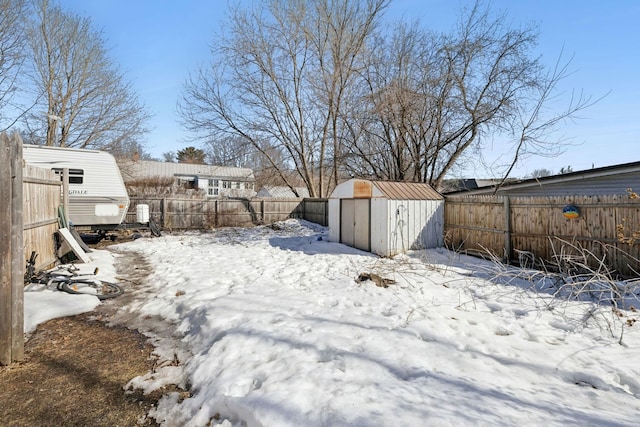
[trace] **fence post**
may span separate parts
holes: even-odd
[[[12,292],[12,270],[11,266],[12,254],[11,246],[12,226],[11,216],[12,212],[11,193],[12,186],[11,179],[11,167],[7,167],[10,163],[11,159],[10,144],[11,142],[5,133],[0,133],[0,178],[0,200],[4,201],[0,205],[0,241],[5,243],[0,244],[0,364],[7,365],[11,363],[11,351],[12,347],[11,330],[12,300],[11,296]]]
[[[9,137],[5,134],[0,134],[0,169],[0,200],[4,201],[0,206],[0,242],[4,242],[0,247],[0,364],[7,365],[14,361],[22,360],[24,355],[23,296],[23,262],[22,175],[22,143],[17,133]]]
[[[504,217],[505,221],[504,225],[505,253],[505,261],[507,264],[510,260],[512,255],[511,239],[510,204],[510,200],[508,195],[503,196],[504,208]]]
[[[161,229],[165,229],[166,228],[165,219],[165,208],[166,210],[165,203],[165,199],[163,198],[161,199],[160,208],[160,217]]]
[[[12,240],[11,244],[12,258],[12,332],[11,357],[12,361],[21,361],[24,357],[24,267],[25,263],[24,256],[23,235],[24,231],[23,222],[23,154],[22,141],[18,134],[14,133],[11,144],[12,170]]]
[[[219,226],[219,214],[218,199],[216,199],[215,201],[214,208],[215,214],[215,218],[214,225],[215,223],[215,228],[218,228]]]

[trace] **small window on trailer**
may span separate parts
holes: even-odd
[[[84,171],[81,169],[68,169],[69,177],[69,184],[83,184]],[[52,170],[63,179],[63,168],[53,168]]]

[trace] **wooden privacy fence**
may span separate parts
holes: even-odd
[[[204,229],[231,226],[249,226],[259,224],[268,224],[289,218],[301,218],[324,225],[328,223],[327,218],[326,199],[280,199],[266,198],[244,199],[192,199],[170,198],[132,198],[126,223],[135,223],[137,206],[141,204],[149,205],[150,216],[161,228],[169,230]]]
[[[640,199],[634,199],[626,195],[534,197],[494,196],[456,196],[446,196],[445,207],[445,242],[453,249],[482,254],[490,253],[506,260],[518,259],[518,255],[523,251],[532,253],[536,258],[557,263],[559,254],[574,256],[580,253],[592,253],[588,260],[595,269],[603,259],[606,266],[625,276],[637,275],[640,268],[638,261],[640,257],[640,241],[625,243],[620,242],[618,231],[630,234],[640,228]],[[577,208],[579,215],[572,219],[566,217],[562,210],[573,206]]]

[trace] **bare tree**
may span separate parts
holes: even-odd
[[[4,131],[14,123],[5,123],[5,120],[9,119],[12,114],[16,115],[20,113],[19,109],[13,109],[12,113],[6,110],[11,103],[17,90],[19,89],[18,82],[19,73],[24,59],[24,45],[25,39],[24,30],[25,0],[0,0],[0,131]],[[11,121],[15,120],[14,116]]]
[[[109,57],[101,33],[93,28],[90,20],[65,11],[49,0],[37,0],[35,7],[34,19],[29,32],[29,38],[33,63],[32,79],[37,91],[44,94],[40,107],[29,117],[27,126],[42,138],[46,145],[83,148],[100,148],[108,151],[115,150],[121,145],[139,141],[147,131],[146,122],[149,116],[130,85]]]
[[[438,47],[437,40],[430,34],[420,30],[416,23],[412,24],[399,23],[391,34],[381,33],[371,40],[373,45],[367,66],[360,74],[358,99],[352,103],[353,109],[349,111],[350,116],[343,121],[350,129],[345,143],[344,164],[349,175],[382,179],[417,181],[422,180],[421,173],[424,162],[423,156],[427,145],[437,137],[434,118],[438,112],[435,98],[439,81],[438,62],[434,55]]]
[[[568,77],[568,66],[570,62],[562,63],[560,56],[554,68],[538,79],[533,86],[532,94],[527,102],[523,102],[514,109],[514,120],[510,122],[509,132],[515,142],[512,152],[512,159],[504,174],[501,183],[495,188],[496,193],[505,182],[514,168],[521,159],[534,155],[552,157],[559,155],[563,148],[562,140],[550,140],[550,134],[559,123],[575,118],[579,112],[598,102],[601,98],[594,100],[581,93],[578,95],[572,94],[568,104],[565,108],[551,115],[545,113],[547,104],[554,100],[554,91],[559,82]],[[566,172],[561,169],[560,174],[572,171],[570,166]]]
[[[343,128],[344,110],[349,108],[349,102],[353,100],[356,78],[366,64],[366,59],[371,53],[366,45],[379,24],[378,20],[390,1],[348,2],[333,2],[325,0],[318,2],[316,15],[308,26],[308,38],[311,42],[315,53],[313,57],[317,62],[317,74],[313,73],[310,81],[315,89],[315,97],[318,101],[317,111],[321,112],[318,122],[321,139],[319,178],[319,194],[326,195],[332,187],[338,184],[342,160],[343,146]],[[332,167],[329,182],[325,185],[324,174],[326,163]],[[333,154],[330,162],[324,161],[327,151]]]
[[[351,77],[366,45],[365,40],[373,30],[388,0],[336,1],[270,0],[257,5],[255,9],[236,9],[232,12],[230,28],[215,42],[214,59],[210,68],[202,68],[187,81],[179,110],[186,128],[206,140],[228,136],[239,137],[251,143],[269,162],[272,168],[289,187],[294,188],[295,184],[287,171],[295,170],[312,196],[328,194],[328,189],[324,175],[330,169],[336,183],[337,169],[331,166],[329,146],[337,155],[339,142],[336,132],[342,97],[351,83]],[[272,157],[272,153],[285,153],[285,164]]]
[[[545,117],[541,114],[552,100],[558,82],[566,76],[565,69],[549,73],[532,53],[538,37],[536,27],[510,28],[506,16],[495,16],[479,1],[472,8],[464,11],[457,26],[450,33],[438,34],[422,30],[416,25],[399,24],[389,36],[383,32],[373,39],[376,48],[371,50],[370,62],[361,75],[361,103],[353,104],[361,108],[351,112],[350,139],[345,145],[345,166],[350,175],[361,176],[366,173],[375,178],[426,182],[438,187],[446,175],[463,162],[470,153],[480,157],[485,143],[494,135],[506,135],[516,142],[511,153],[516,163],[520,156],[549,154],[558,148],[558,140],[550,140],[551,131],[561,120],[573,118],[577,112],[590,104],[583,98],[571,101],[570,106],[553,117]],[[506,179],[511,169],[504,174]]]
[[[250,167],[253,162],[256,150],[252,144],[245,139],[235,136],[228,136],[223,138],[211,139],[204,144],[204,149],[208,163],[214,165],[219,165],[235,167]]]

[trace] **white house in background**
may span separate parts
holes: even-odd
[[[173,178],[185,183],[191,188],[203,190],[208,197],[254,197],[256,193],[254,189],[255,179],[252,169],[198,164],[179,163],[139,160],[119,160],[120,170],[125,183],[129,183],[141,180],[157,178]]]
[[[358,179],[352,179],[338,185],[328,199],[329,241],[338,242],[382,256],[391,256],[411,250],[442,247],[444,235],[444,197],[426,183],[374,181]]]
[[[308,189],[305,187],[294,187],[298,195],[293,192],[292,189],[286,186],[271,186],[267,185],[262,187],[257,193],[257,197],[268,198],[306,198],[310,197]]]

